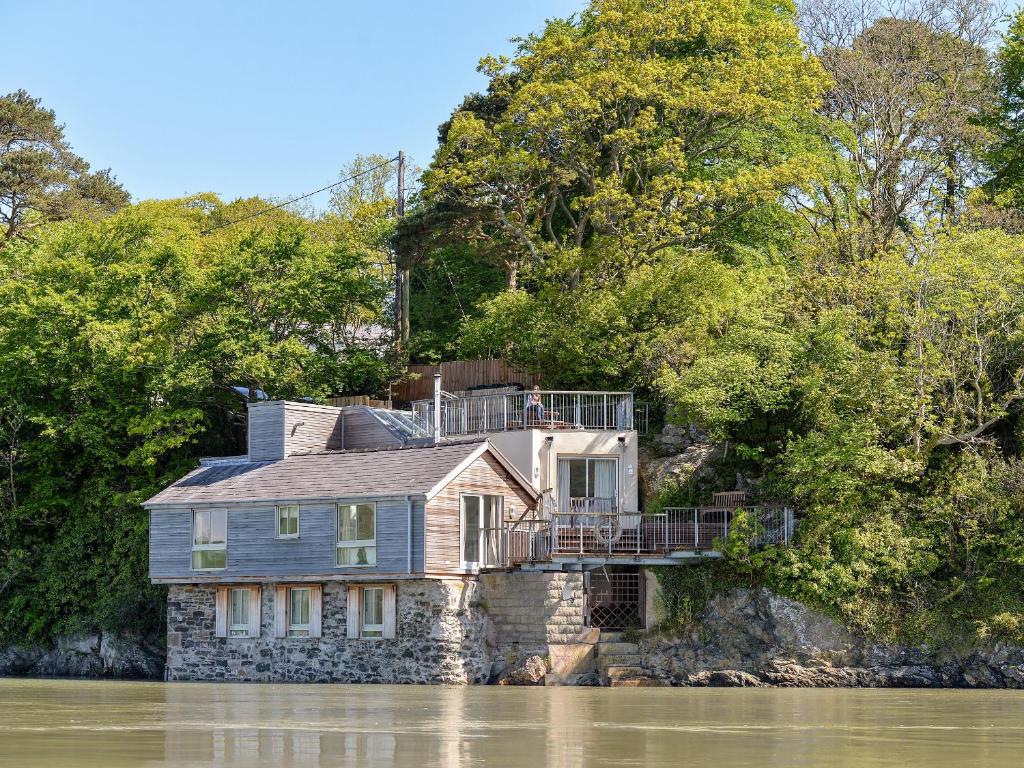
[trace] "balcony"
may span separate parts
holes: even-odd
[[[474,393],[470,392],[456,394],[442,393],[439,422],[441,437],[464,436],[527,429],[541,429],[633,430],[635,422],[633,394],[628,392],[580,392],[547,390],[536,393],[527,391]],[[421,400],[411,403],[413,417],[430,433],[434,431],[436,406],[434,400]],[[533,394],[539,394],[539,403],[532,400]]]
[[[690,508],[666,508],[657,513],[602,512],[555,512],[549,517],[508,521],[503,528],[489,529],[485,534],[491,541],[489,548],[493,553],[492,568],[571,559],[630,559],[638,561],[657,561],[719,551],[737,515],[749,515],[752,521],[751,543],[755,546],[787,545],[795,534],[796,520],[792,509],[784,506],[749,506],[733,508],[710,507]]]

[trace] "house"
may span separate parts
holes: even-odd
[[[153,582],[168,585],[168,675],[169,679],[352,682],[483,682],[522,655],[557,655],[557,648],[592,645],[601,628],[637,627],[653,621],[644,567],[714,554],[713,541],[728,533],[729,509],[639,511],[637,484],[638,434],[632,427],[632,396],[627,393],[494,393],[439,396],[428,404],[415,403],[411,413],[364,406],[335,407],[278,401],[250,403],[247,455],[210,459],[145,503],[150,515],[150,575]]]

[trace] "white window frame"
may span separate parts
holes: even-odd
[[[360,638],[371,639],[384,639],[384,586],[366,586],[362,588],[360,604]],[[381,622],[378,624],[367,624],[365,620],[366,619],[367,593],[373,592],[379,595],[379,604],[381,615]]]
[[[621,456],[617,454],[558,454],[556,458],[556,472],[560,471],[560,463],[564,460],[585,460],[586,466],[585,485],[590,486],[591,462],[596,461],[613,461],[615,465],[615,495],[612,500],[618,509],[622,491]],[[569,511],[569,499],[558,498],[558,513],[566,515]],[[558,493],[561,487],[560,476],[556,476],[555,488]]]
[[[340,503],[336,505],[336,557],[335,568],[374,568],[377,564],[377,502],[361,502],[359,503]],[[373,511],[374,535],[372,539],[341,540],[341,509],[346,508],[357,508],[361,506],[371,506]],[[341,549],[358,549],[360,548],[373,549],[373,562],[364,564],[343,564],[339,562]],[[358,530],[358,517],[355,525]]]
[[[287,611],[286,636],[290,638],[295,638],[299,637],[306,638],[311,637],[312,633],[312,588],[304,586],[297,586],[287,588]],[[293,620],[293,592],[302,591],[306,593],[307,611],[307,622],[304,624],[296,624]]]
[[[276,537],[279,539],[298,539],[300,535],[300,504],[283,504],[275,506],[275,521]],[[281,533],[281,512],[286,509],[294,510],[295,524],[296,529],[295,533]]]
[[[228,536],[227,529],[228,522],[226,509],[213,509],[203,510],[193,509],[191,523],[191,544],[190,559],[191,570],[198,571],[222,571],[227,569],[227,540]],[[211,515],[210,527],[211,535],[213,530],[213,514],[224,514],[224,542],[196,544],[196,520],[198,515],[207,514]],[[225,566],[221,567],[209,568],[196,568],[194,553],[202,551],[224,551]]]
[[[252,589],[248,587],[230,587],[228,590],[228,607],[227,636],[230,638],[243,638],[250,637],[250,615],[252,599]],[[234,602],[236,594],[241,595],[245,613],[245,621],[240,624],[234,623]]]
[[[488,497],[500,499],[496,514],[497,518],[494,522],[500,525],[503,521],[504,515],[504,496],[500,494],[470,493],[460,493],[459,528],[460,562],[463,569],[476,569],[487,563],[480,561],[467,561],[465,553],[466,515],[465,498],[470,497],[480,499],[478,513],[482,517],[478,522],[478,551],[481,557],[485,557],[485,530],[481,524],[484,507],[483,498]]]

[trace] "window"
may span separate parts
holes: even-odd
[[[498,530],[502,520],[503,497],[495,495],[474,495],[464,494],[461,499],[462,562],[464,567],[495,564],[497,560]]]
[[[394,639],[397,634],[397,592],[395,584],[366,586],[349,586],[348,591],[346,624],[347,637],[351,639]]]
[[[320,638],[322,630],[322,585],[277,585],[275,589],[274,610],[274,636],[280,638]]]
[[[216,590],[215,617],[215,636],[231,638],[255,638],[260,636],[260,619],[261,615],[260,604],[261,589],[257,586],[219,586]]]
[[[363,592],[363,603],[361,637],[370,638],[383,638],[384,624],[383,599],[384,589],[379,587],[365,588]]]
[[[559,512],[610,513],[616,512],[618,463],[616,458],[593,458],[589,457],[567,458],[558,459],[558,478]]]
[[[192,569],[197,570],[210,570],[226,568],[226,521],[227,512],[223,510],[194,510],[193,514],[192,539]]]
[[[250,633],[250,611],[252,590],[248,588],[232,588],[230,592],[230,620],[228,631],[229,637],[248,637]]]
[[[287,633],[288,637],[309,637],[311,630],[311,588],[296,587],[288,589],[288,626]]]
[[[338,505],[338,521],[337,566],[372,566],[376,564],[376,525],[374,504]]]
[[[282,505],[277,507],[277,534],[278,538],[298,538],[299,534],[299,505]]]

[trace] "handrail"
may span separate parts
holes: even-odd
[[[759,505],[736,508],[708,507],[667,507],[656,513],[635,511],[607,512],[581,511],[555,512],[547,519],[520,517],[516,522],[507,521],[503,538],[502,565],[507,566],[529,561],[548,560],[553,556],[605,556],[668,557],[672,552],[699,551],[717,551],[719,542],[728,538],[736,512],[755,514],[751,545],[758,546],[789,544],[795,532],[796,519],[792,508],[782,505]]]

